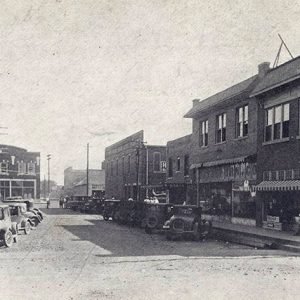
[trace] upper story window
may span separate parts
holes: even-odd
[[[155,172],[159,172],[161,171],[160,167],[161,165],[161,156],[160,152],[154,152],[153,157],[153,171]]]
[[[174,159],[170,158],[168,160],[168,177],[173,177],[173,160]]]
[[[118,158],[116,161],[116,175],[118,176],[119,171],[118,162]]]
[[[226,113],[224,113],[219,115],[218,114],[216,121],[216,143],[220,143],[226,141]]]
[[[184,158],[184,176],[190,175],[189,174],[189,166],[190,168],[189,163],[189,155],[185,155]]]
[[[131,169],[131,157],[129,154],[128,159],[128,163],[127,161],[128,165],[128,173],[130,173]]]
[[[265,141],[269,141],[276,140],[289,137],[289,127],[290,111],[290,107],[289,103],[284,103],[286,104],[283,104],[266,109],[266,113],[265,132]]]
[[[248,105],[244,105],[246,106],[240,107],[237,110],[237,116],[236,131],[237,129],[236,136],[239,137],[244,137],[248,136]]]
[[[35,175],[35,164],[31,162],[29,163],[28,164],[28,174]]]
[[[1,164],[0,169],[1,173],[8,173],[8,163],[6,162],[1,162]]]
[[[122,157],[122,173],[124,176],[125,172],[125,157]]]
[[[200,129],[200,135],[199,139],[200,145],[201,146],[203,147],[208,145],[208,120],[204,121],[202,121],[200,126],[201,126]]]
[[[111,162],[111,175],[113,176],[114,175],[113,162],[112,160]]]
[[[180,170],[181,164],[180,166],[181,163],[179,155],[177,158],[177,171],[181,171]]]
[[[18,162],[18,174],[26,174],[26,166],[25,162]]]

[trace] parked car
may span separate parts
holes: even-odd
[[[115,221],[119,221],[119,214],[120,200],[109,199],[104,201],[103,216],[104,220],[107,221],[111,218]]]
[[[145,228],[145,232],[149,234],[150,234],[154,231],[158,231],[162,230],[164,223],[170,218],[172,210],[172,204],[162,203],[145,203],[145,216],[143,221],[143,225]]]
[[[13,242],[17,242],[17,224],[11,220],[10,210],[8,205],[0,205],[0,238],[3,242],[6,247],[11,247],[13,243]]]
[[[25,203],[10,203],[9,205],[11,217],[12,222],[15,222],[17,225],[17,232],[20,232],[18,231],[23,230],[25,234],[29,234],[31,229],[31,226],[36,226],[34,222],[31,221],[29,215],[28,217],[26,205]]]
[[[90,213],[101,214],[103,210],[103,206],[104,200],[100,198],[90,198],[89,200],[85,202],[82,210],[86,213]]]
[[[34,207],[34,200],[32,199],[23,199],[22,197],[18,196],[16,197],[8,197],[4,200],[2,201],[5,203],[25,203],[27,208],[27,212],[30,213],[30,212],[34,215],[30,215],[31,220],[37,225],[42,221],[44,217],[42,211],[37,208]]]
[[[205,237],[210,233],[211,227],[211,222],[201,219],[201,207],[186,205],[176,205],[172,208],[173,212],[171,218],[165,222],[163,228],[166,234],[167,239],[171,240],[185,237],[189,237],[197,241],[201,238]]]

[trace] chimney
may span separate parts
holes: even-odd
[[[194,107],[199,103],[200,99],[194,99],[193,102],[193,107]]]
[[[258,74],[259,78],[262,78],[267,74],[270,69],[270,63],[268,62],[264,62],[258,65]]]

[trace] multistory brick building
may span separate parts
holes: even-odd
[[[186,203],[190,203],[193,197],[191,193],[193,192],[191,183],[190,170],[190,154],[191,134],[183,137],[167,142],[167,173],[166,186],[168,195],[168,199],[170,203],[179,204]]]
[[[40,198],[40,152],[30,152],[25,149],[13,146],[7,145],[0,145],[0,199],[2,200],[8,197],[15,196],[21,196],[24,198]]]
[[[251,193],[257,183],[257,176],[256,171],[257,161],[256,156],[257,152],[258,134],[257,130],[259,105],[256,99],[250,98],[250,94],[268,72],[268,64],[264,63],[259,66],[258,74],[243,81],[202,101],[194,100],[192,109],[184,116],[193,119],[193,129],[190,147],[191,174],[196,192],[196,197],[193,201],[209,210],[213,213],[222,216],[222,220],[251,225],[256,225],[256,206],[255,199]]]
[[[166,146],[152,145],[147,145],[144,141],[144,131],[140,131],[110,146],[105,149],[105,160],[103,164],[105,165],[105,177],[106,197],[111,198],[126,199],[131,198],[141,200],[150,195],[164,189],[164,185],[166,176]]]
[[[256,187],[257,193],[257,220],[258,224],[268,228],[272,228],[282,230],[292,230],[294,225],[299,227],[300,201],[300,124],[300,56],[274,68],[268,70],[266,75],[251,93],[252,99],[258,101],[260,108],[258,118],[258,133],[257,172],[259,185]]]

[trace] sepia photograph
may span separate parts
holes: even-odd
[[[7,300],[124,300],[199,300],[249,300],[287,300],[300,299],[300,2],[296,0],[64,0],[1,0],[0,17],[0,300]]]

